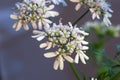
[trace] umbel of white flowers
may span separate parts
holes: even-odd
[[[14,27],[16,31],[20,30],[23,25],[23,28],[26,30],[30,29],[29,28],[28,23],[31,23],[34,30],[35,29],[41,29],[43,25],[44,26],[49,27],[51,23],[52,24],[53,23],[50,19],[51,17],[55,17],[59,15],[60,14],[56,11],[51,10],[55,7],[54,4],[59,5],[61,3],[66,6],[67,5],[65,1],[63,0],[23,0],[23,2],[19,3],[21,2],[16,3],[16,9],[14,13],[10,15],[11,18],[15,20],[16,20],[18,21],[13,24],[13,29]],[[88,6],[89,9],[92,14],[92,19],[94,20],[95,18],[100,19],[101,15],[103,17],[103,21],[107,26],[111,25],[111,23],[109,19],[110,17],[111,19],[112,15],[111,13],[113,12],[111,8],[110,9],[111,5],[106,2],[106,0],[69,0],[72,2],[78,3],[75,8],[77,10],[79,10],[82,5]]]
[[[49,3],[44,0],[25,0],[21,3],[18,2],[16,5],[17,8],[14,13],[10,15],[11,18],[16,20],[18,21],[13,24],[13,29],[14,27],[16,31],[20,30],[22,26],[23,26],[25,30],[28,30],[29,29],[28,24],[29,23],[31,23],[33,28],[36,29],[40,29],[43,27],[41,26],[45,26],[49,27],[51,23],[54,23],[48,18],[54,17],[59,15],[60,14],[56,11],[51,10],[54,8],[54,5],[45,6],[47,5],[45,4]]]
[[[33,37],[32,35],[32,38],[36,38],[39,41],[43,40],[46,36],[48,39],[49,40],[45,42],[40,44],[40,48],[45,48],[45,50],[46,50],[57,47],[56,51],[50,52],[45,53],[44,55],[47,59],[48,58],[56,57],[53,68],[56,70],[59,68],[61,69],[59,70],[63,70],[64,66],[64,62],[65,60],[71,63],[79,63],[79,58],[83,64],[86,64],[86,61],[84,61],[89,59],[89,58],[85,53],[86,50],[88,50],[88,47],[86,46],[88,43],[88,42],[84,40],[85,36],[89,35],[89,34],[82,30],[81,30],[75,26],[71,26],[73,25],[69,22],[67,25],[64,25],[60,22],[58,25],[54,23],[52,27],[46,28],[45,27],[45,31],[41,31],[35,30],[33,31],[34,35]],[[75,59],[73,59],[71,55],[75,55]]]
[[[80,9],[82,5],[87,6],[88,6],[90,11],[92,13],[92,17],[93,21],[95,18],[100,19],[100,16],[104,17],[103,18],[103,22],[107,25],[105,26],[110,26],[111,24],[110,20],[108,19],[112,17],[112,14],[110,14],[114,11],[110,8],[112,6],[105,1],[107,0],[71,0],[69,1],[74,2],[78,4],[76,5],[75,9],[78,10]]]

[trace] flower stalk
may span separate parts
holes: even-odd
[[[80,16],[75,22],[74,21],[72,25],[74,26],[76,24],[89,12],[89,8],[85,13],[84,12],[82,16]]]
[[[81,80],[80,79],[79,75],[73,63],[69,63],[69,65],[74,74],[77,79],[77,80]]]

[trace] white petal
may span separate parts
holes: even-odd
[[[71,22],[68,22],[69,25],[72,29],[73,26]]]
[[[44,25],[45,29],[50,28],[50,25],[47,23]]]
[[[79,54],[80,58],[82,63],[85,64],[86,64],[86,62],[84,57],[80,52]]]
[[[39,47],[41,48],[45,48],[47,45],[47,43],[42,43],[42,45],[41,43]]]
[[[69,56],[64,56],[64,57],[68,62],[73,63],[73,59]]]
[[[46,18],[51,17],[55,17],[59,15],[59,13],[55,11],[48,11],[48,13],[47,11],[45,15],[44,15]]]
[[[42,29],[42,23],[40,19],[38,22],[38,25],[39,29]]]
[[[63,70],[64,66],[64,61],[62,57],[63,56],[59,56],[60,66],[60,70]]]
[[[17,23],[19,22],[17,22],[13,24],[13,25],[14,30],[17,26]]]
[[[54,5],[50,5],[47,9],[48,10],[50,10],[54,8],[55,6]]]
[[[97,19],[100,19],[100,17],[101,16],[97,15]]]
[[[25,30],[29,30],[28,24],[26,23],[24,23],[23,26]]]
[[[35,21],[31,21],[31,22],[33,29],[37,29],[37,26]]]
[[[108,18],[109,17],[104,17],[103,20],[103,22],[106,23],[104,24],[108,26],[112,24]]]
[[[88,43],[88,42],[83,40],[81,43],[85,45],[89,44]]]
[[[72,2],[80,2],[80,0],[69,0]]]
[[[97,15],[94,13],[93,13],[92,17],[93,21],[95,19]]]
[[[49,24],[51,24],[53,22],[48,19],[43,19],[43,23],[44,25]]]
[[[17,22],[16,31],[19,31],[22,26],[22,21],[20,20]]]
[[[39,41],[40,41],[44,39],[45,37],[46,36],[41,36],[36,39]]]
[[[49,58],[51,58],[56,56],[58,55],[54,52],[49,52],[47,53],[46,54],[45,52],[44,57]]]
[[[33,30],[33,34],[41,34],[42,32],[38,30]]]
[[[50,49],[52,47],[52,43],[50,41],[45,49],[46,50]]]
[[[56,59],[54,62],[53,68],[56,70],[58,69],[60,62]]]
[[[86,54],[85,56],[85,52],[84,54],[82,51],[80,51],[82,55],[83,55],[86,60],[90,59],[89,58]]]
[[[91,11],[92,14],[94,11],[94,9],[92,8],[88,9]]]
[[[84,31],[80,30],[78,32],[86,36],[90,34]],[[84,36],[83,35],[83,37],[84,37]]]
[[[82,50],[88,50],[90,48],[86,46],[82,46],[81,49]]]
[[[75,8],[76,12],[77,11],[80,9],[81,5],[81,4],[78,3]]]
[[[91,79],[92,80],[94,80],[93,76]]]
[[[14,19],[18,19],[18,16],[12,14],[11,13],[10,18]]]
[[[75,63],[79,64],[77,63],[79,63],[79,57],[78,52],[75,57]]]
[[[37,38],[41,36],[42,35],[39,34],[32,36],[32,38]]]

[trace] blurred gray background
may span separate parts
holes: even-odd
[[[73,74],[68,65],[68,63],[65,63],[65,67],[63,71],[57,70],[59,71],[55,71],[53,68],[53,65],[54,59],[48,59],[44,58],[43,53],[45,52],[44,50],[39,48],[39,46],[40,42],[36,41],[37,40],[31,38],[32,33],[32,29],[28,31],[24,31],[22,28],[20,31],[16,32],[12,27],[12,26],[14,22],[9,16],[12,12],[12,8],[13,8],[15,3],[18,2],[23,1],[21,0],[1,0],[0,3],[0,80],[76,80],[76,79]],[[59,10],[61,15],[55,19],[58,24],[58,20],[61,16],[63,22],[66,23],[69,21],[73,22],[74,21],[84,12],[85,12],[85,8],[83,6],[77,13],[74,9],[75,4],[72,3],[67,0],[68,5],[67,7],[57,6],[58,7],[54,10]],[[106,0],[112,5],[112,9],[114,10],[113,16],[111,20],[111,22],[115,25],[116,25],[120,24],[120,0]],[[79,72],[82,70],[90,76],[95,76],[94,72],[97,68],[92,65],[88,60],[88,64],[86,65],[80,63],[77,65],[78,71]],[[110,48],[105,49],[111,54],[111,58],[113,54],[112,54],[115,50],[115,46],[116,44],[120,44],[120,38],[116,39],[112,39],[114,40],[110,41],[109,44],[105,46]],[[91,20],[91,16],[90,13],[85,16],[78,25],[81,26],[87,21]]]

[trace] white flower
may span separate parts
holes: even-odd
[[[36,30],[34,30],[33,33],[34,34],[36,35],[32,36],[32,38],[35,38],[39,41],[43,40],[45,37],[45,32],[40,31]]]
[[[52,11],[52,10],[54,7],[54,5],[50,5],[49,7],[45,7],[44,10],[43,12],[42,10],[42,13],[38,15],[38,19],[39,17],[38,21],[38,25],[39,29],[41,29],[43,24],[45,27],[49,27],[51,25],[48,25],[52,23],[52,21],[48,19],[51,17],[55,17],[59,15],[59,13],[55,11]],[[42,14],[43,14],[43,15],[42,16]]]
[[[91,80],[97,80],[97,78],[93,78],[92,76]]]
[[[40,29],[43,27],[41,26],[48,27],[49,27],[52,22],[49,18],[58,16],[59,14],[57,11],[51,10],[54,9],[54,5],[51,5],[47,6],[46,3],[48,3],[44,0],[23,0],[23,2],[19,3],[19,1],[16,5],[17,8],[14,14],[11,15],[11,18],[17,20],[16,25],[15,23],[13,27],[17,30],[15,31],[21,30],[19,29],[23,26],[25,30],[28,30],[29,29],[28,24],[29,23],[31,23],[34,30],[35,29]]]
[[[101,13],[100,8],[90,8],[90,10],[92,14],[92,18],[94,21],[95,18],[100,19],[100,17]]]
[[[33,32],[37,35],[33,36],[33,38],[37,38],[38,40],[42,40],[41,36],[45,37],[45,35],[48,39],[48,41],[40,44],[40,48],[45,48],[45,50],[49,49],[54,48],[56,47],[55,52],[49,52],[44,54],[45,57],[49,58],[54,57],[58,57],[55,60],[54,64],[54,68],[56,71],[59,67],[61,71],[62,69],[63,71],[64,66],[64,62],[65,60],[69,62],[73,63],[74,61],[71,56],[72,54],[76,54],[75,61],[75,63],[78,63],[80,58],[83,64],[86,64],[86,61],[84,61],[89,59],[88,55],[87,57],[84,52],[89,49],[88,48],[86,45],[89,43],[83,39],[85,39],[85,36],[89,35],[88,33],[82,30],[81,30],[75,26],[72,26],[72,25],[69,21],[68,25],[64,25],[60,22],[58,25],[54,23],[52,27],[45,28],[45,32],[43,31],[35,31]]]
[[[95,4],[94,0],[88,0],[87,3],[87,5],[91,8],[93,8]]]
[[[48,42],[40,44],[40,48],[45,48],[45,50],[47,50],[51,48],[53,44],[51,43],[53,42]]]
[[[13,24],[13,28],[17,31],[19,31],[23,25],[23,27],[26,31],[27,30],[29,29],[28,25],[28,21],[24,19],[24,16],[18,16],[14,14],[11,14],[10,17],[11,18],[15,20],[17,20],[17,22]]]
[[[76,53],[75,59],[75,63],[79,63],[79,58],[83,64],[86,64],[86,61],[84,60],[89,60],[89,57],[86,55],[85,55],[83,51],[80,50],[76,51],[77,55]]]
[[[92,13],[92,17],[93,21],[95,18],[100,19],[101,16],[103,16],[103,21],[106,25],[107,26],[111,25],[111,23],[109,19],[110,17],[111,19],[112,14],[110,14],[114,12],[113,11],[110,7],[112,6],[105,1],[107,0],[69,0],[72,2],[77,3],[76,7],[74,8],[77,10],[79,10],[82,5],[88,6],[90,11]]]
[[[110,26],[112,24],[110,20],[108,19],[112,17],[112,15],[110,13],[106,12],[105,13],[103,18],[103,22],[108,26]]]
[[[95,0],[97,1],[92,1],[94,2],[94,6],[90,8],[90,10],[92,14],[92,19],[96,19],[94,18],[100,19],[101,14],[103,17],[103,21],[106,25],[107,26],[111,25],[111,23],[109,19],[110,17],[111,19],[112,15],[111,13],[114,11],[110,8],[110,4],[109,4],[104,0]]]
[[[75,41],[73,41],[69,43],[65,46],[67,46],[67,51],[68,49],[71,54],[74,52],[76,45]]]
[[[45,53],[44,56],[47,58],[57,57],[56,56],[58,57],[55,59],[53,68],[56,70],[59,68],[61,69],[59,70],[63,70],[64,66],[64,61],[66,60],[71,63],[73,63],[73,59],[69,56],[66,55],[66,53],[54,52],[47,52],[49,53]]]
[[[60,41],[61,44],[65,44],[67,41],[68,40],[64,37],[61,37],[59,41]]]
[[[110,7],[112,6],[109,4],[104,0],[98,0],[99,4],[99,7],[102,9],[103,13],[103,22],[107,25],[105,26],[110,26],[111,24],[110,20],[108,19],[112,17],[112,14],[110,14],[114,12],[113,11]]]
[[[109,12],[113,12],[113,11],[110,7],[112,6],[106,2],[104,1],[106,0],[99,0],[100,2],[100,7],[105,11]]]

